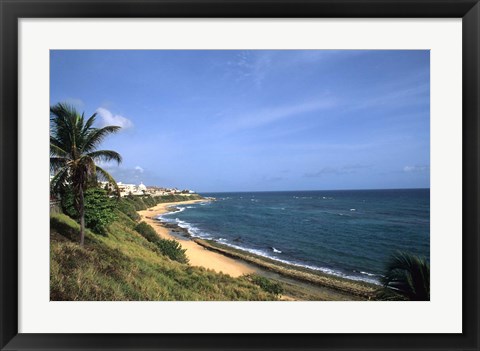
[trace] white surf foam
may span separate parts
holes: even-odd
[[[336,276],[358,281],[363,281],[378,285],[380,284],[378,279],[372,278],[377,275],[366,272],[359,272],[362,276],[351,275],[340,272],[330,268],[310,265],[298,262],[281,259],[275,256],[271,255],[272,251],[277,254],[283,252],[271,246],[271,251],[249,248],[233,244],[224,238],[214,239],[214,240],[230,247],[264,257],[289,265],[313,270]],[[186,209],[184,207],[175,207],[179,210],[162,214],[156,218],[169,223],[175,223],[180,227],[186,229],[191,236],[203,239],[213,239],[213,236],[209,233],[205,232],[191,224],[178,218],[173,218],[163,217],[165,216],[180,212]],[[208,203],[200,203],[200,205],[204,205]]]

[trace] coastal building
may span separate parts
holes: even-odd
[[[117,185],[120,191],[120,196],[123,197],[130,195],[137,196],[147,195],[154,196],[163,196],[176,195],[189,196],[196,193],[195,191],[187,189],[181,190],[174,188],[169,188],[153,186],[148,187],[142,182],[138,185],[119,182],[118,181]],[[99,181],[98,183],[100,188],[111,191],[115,190],[114,186],[110,183],[105,181]]]
[[[138,187],[138,192],[142,192],[142,194],[145,194],[147,192],[147,188],[143,183],[142,181]]]

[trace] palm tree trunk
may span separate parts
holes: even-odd
[[[85,231],[84,211],[84,198],[83,189],[80,185],[79,196],[79,207],[80,227],[80,245],[82,246],[84,245]]]

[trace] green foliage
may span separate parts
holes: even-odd
[[[59,103],[50,107],[50,170],[55,175],[50,182],[51,192],[57,194],[64,192],[67,186],[74,199],[72,202],[80,219],[81,226],[79,230],[80,244],[83,245],[85,232],[84,224],[85,210],[85,191],[89,188],[89,184],[97,182],[97,177],[101,177],[114,185],[118,189],[115,181],[109,173],[95,163],[112,161],[121,162],[122,158],[117,152],[110,150],[98,150],[98,145],[109,135],[120,131],[120,126],[106,126],[102,128],[95,128],[96,113],[87,119],[72,106],[64,103]],[[109,219],[102,219],[97,223],[90,223],[99,230],[103,230],[104,221]]]
[[[117,206],[117,208],[115,212],[115,214],[117,218],[116,221],[117,222],[122,225],[126,226],[132,229],[134,228],[136,224],[137,224],[135,220],[133,220],[123,212],[120,211]]]
[[[265,277],[254,274],[247,275],[247,276],[253,283],[257,285],[265,291],[276,295],[282,294],[284,291],[282,285],[276,282],[272,281]]]
[[[145,210],[147,209],[147,207],[140,196],[129,195],[124,198],[129,204],[133,205],[136,211]]]
[[[87,228],[89,228],[98,234],[106,234],[106,227],[116,219],[115,211],[117,204],[117,200],[108,196],[106,191],[102,189],[94,187],[95,188],[90,188],[85,191],[84,199],[85,207],[85,223]],[[75,205],[74,204],[74,195],[70,192],[66,192],[62,197],[62,207],[64,212],[68,215],[74,218],[78,218],[78,213]]]
[[[134,221],[136,221],[140,219],[140,217],[136,210],[135,206],[126,198],[121,198],[118,203],[118,209]]]
[[[430,266],[427,260],[411,254],[403,252],[397,252],[392,256],[387,265],[384,276],[382,277],[383,289],[379,294],[379,298],[385,300],[399,300],[426,301],[430,301]]]
[[[188,196],[176,195],[172,194],[170,195],[156,196],[155,199],[156,203],[178,202],[182,201],[203,199],[202,198],[201,196],[197,194],[193,194]]]
[[[155,200],[152,196],[143,196],[142,199],[147,208],[155,206],[157,204]]]
[[[156,243],[162,254],[166,256],[175,261],[182,263],[188,263],[189,261],[185,253],[187,249],[182,249],[181,245],[177,240],[160,239],[160,241]]]
[[[141,222],[136,225],[134,229],[142,235],[146,239],[150,242],[154,243],[162,254],[170,258],[171,259],[181,263],[188,263],[188,259],[185,253],[187,249],[182,249],[180,243],[175,240],[162,239],[158,236],[153,227],[145,222]]]
[[[162,239],[157,235],[157,234],[154,228],[149,225],[149,224],[145,222],[141,222],[136,225],[134,229],[139,233],[146,239],[151,242],[155,243]]]
[[[50,300],[55,301],[236,301],[276,300],[275,296],[264,291],[244,277],[236,278],[199,267],[193,267],[170,260],[158,253],[156,246],[148,241],[138,233],[117,220],[107,228],[109,236],[92,235],[90,231],[86,230],[86,241],[83,247],[76,244],[65,233],[78,231],[79,225],[67,216],[62,214],[51,215],[50,283]]]

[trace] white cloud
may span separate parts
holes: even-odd
[[[100,107],[96,111],[98,115],[99,115],[101,119],[100,123],[100,127],[103,127],[109,125],[119,126],[125,129],[127,129],[133,127],[133,123],[128,119],[127,118],[120,115],[115,115],[108,110]]]
[[[142,167],[138,166],[136,166],[135,169],[136,170],[141,173],[145,172],[144,171],[144,169]]]
[[[421,172],[429,170],[430,167],[428,166],[405,166],[403,169],[404,172]]]

